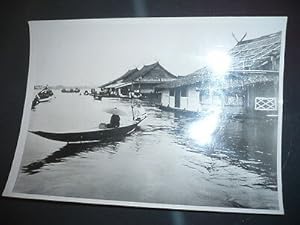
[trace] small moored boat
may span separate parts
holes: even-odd
[[[39,92],[36,96],[38,97],[39,102],[46,102],[50,100],[53,96],[53,94],[52,90],[51,90],[47,87],[44,88],[44,89]]]
[[[46,102],[50,101],[53,96],[53,94],[52,90],[51,90],[46,86],[45,88],[36,94],[32,102],[32,104],[31,109],[35,109],[35,105],[36,107],[39,103]]]
[[[136,121],[132,124],[127,126],[123,126],[115,128],[107,128],[81,132],[61,132],[53,133],[55,132],[33,131],[28,131],[39,136],[49,139],[57,141],[65,142],[70,143],[79,143],[94,142],[98,142],[106,140],[110,140],[115,138],[119,138],[121,136],[125,136],[133,132],[137,127],[140,122],[145,119],[145,118],[139,121]]]
[[[80,91],[80,89],[78,88],[73,88],[75,89],[71,88],[64,88],[60,91],[63,93],[79,93]]]
[[[52,96],[48,96],[50,97],[45,97],[38,99],[40,104],[42,102],[47,102],[51,100],[52,98]]]

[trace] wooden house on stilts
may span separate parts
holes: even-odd
[[[281,39],[282,33],[280,32],[275,33],[250,40],[246,40],[239,43],[230,51],[233,61],[231,75],[238,77],[242,84],[244,97],[244,108],[246,113],[258,115],[278,115],[279,83],[279,74],[281,43]]]
[[[161,106],[177,110],[183,110],[197,112],[202,112],[211,110],[220,106],[225,114],[242,114],[247,116],[272,115],[276,116],[278,112],[279,82],[280,49],[281,47],[281,32],[276,33],[249,40],[245,40],[238,43],[228,52],[231,59],[231,67],[221,79],[216,76],[207,66],[191,74],[171,82],[167,82],[156,87],[157,91],[161,92]]]

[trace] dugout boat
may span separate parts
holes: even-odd
[[[125,136],[128,135],[134,131],[137,127],[146,117],[138,121],[134,121],[134,123],[130,125],[117,127],[118,128],[106,128],[80,132],[56,132],[34,131],[29,131],[29,132],[48,139],[58,141],[70,143],[78,143],[99,142],[108,140],[112,140],[121,136]]]
[[[75,89],[71,88],[64,88],[60,91],[63,93],[79,93],[80,91],[80,89],[78,88],[73,88]]]
[[[36,107],[39,103],[43,102],[47,102],[50,101],[53,96],[53,94],[52,90],[51,90],[47,87],[44,88],[39,92],[35,95],[34,100],[33,98],[31,109],[35,109],[35,105]]]

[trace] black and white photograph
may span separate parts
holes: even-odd
[[[19,198],[104,205],[183,210],[266,214],[284,214],[282,195],[281,160],[282,118],[285,40],[287,17],[150,17],[146,18],[126,18],[29,21],[30,41],[30,54],[27,85],[22,122],[14,159],[3,196]]]

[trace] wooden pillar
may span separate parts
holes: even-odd
[[[244,110],[248,113],[252,110],[250,109],[251,107],[250,96],[251,98],[250,93],[250,87],[248,84],[246,90],[247,90],[246,93],[246,110]]]
[[[279,92],[279,77],[277,76],[275,76],[273,81],[274,89],[274,96],[276,99],[276,107],[278,111],[278,106]]]

